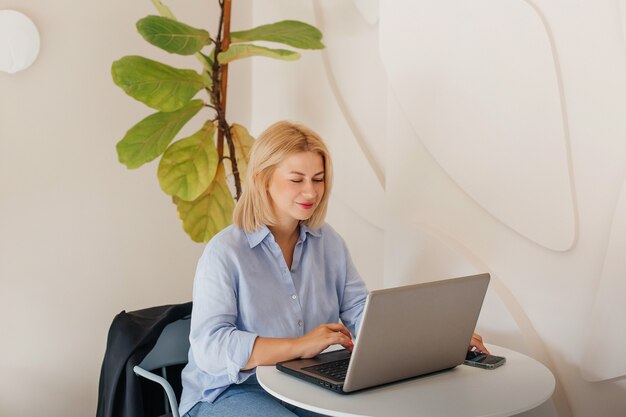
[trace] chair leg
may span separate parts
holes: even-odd
[[[170,409],[169,401],[167,395],[164,395],[164,409],[166,414],[169,414],[171,410]],[[166,367],[162,367],[161,369],[162,375],[163,378],[167,380],[167,372]]]

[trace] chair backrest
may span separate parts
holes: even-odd
[[[190,344],[189,340],[190,324],[190,317],[186,317],[169,324],[164,328],[155,345],[152,349],[139,365],[142,368],[146,370],[152,370],[173,365],[182,364],[187,363]]]

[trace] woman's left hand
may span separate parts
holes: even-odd
[[[491,354],[490,353],[483,343],[483,339],[479,334],[475,333],[474,332],[470,343],[470,350],[474,350],[482,353],[489,354]]]

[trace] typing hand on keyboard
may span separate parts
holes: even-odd
[[[321,324],[313,330],[301,337],[294,339],[294,348],[298,358],[311,358],[317,355],[332,345],[339,344],[351,352],[353,348],[352,336],[347,328],[343,324],[337,323]]]

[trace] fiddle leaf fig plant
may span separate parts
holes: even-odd
[[[254,139],[243,125],[227,122],[226,107],[228,66],[231,62],[255,56],[291,61],[299,59],[301,54],[291,49],[271,48],[252,43],[259,41],[276,43],[299,49],[323,49],[322,34],[317,28],[300,21],[288,20],[260,26],[249,30],[230,32],[231,0],[219,0],[220,10],[217,34],[213,36],[206,30],[190,26],[177,20],[171,10],[159,0],[151,0],[159,13],[140,19],[136,25],[139,33],[147,42],[172,54],[195,57],[200,65],[198,70],[177,68],[145,57],[132,55],[123,57],[112,64],[111,72],[114,83],[130,96],[157,111],[130,128],[116,146],[119,161],[131,170],[159,158],[157,176],[161,189],[172,198],[186,233],[196,242],[207,242],[219,231],[230,224],[235,203],[239,199],[249,160],[249,155]],[[202,128],[188,137],[177,138],[178,133],[188,122],[199,114],[206,118]]]

